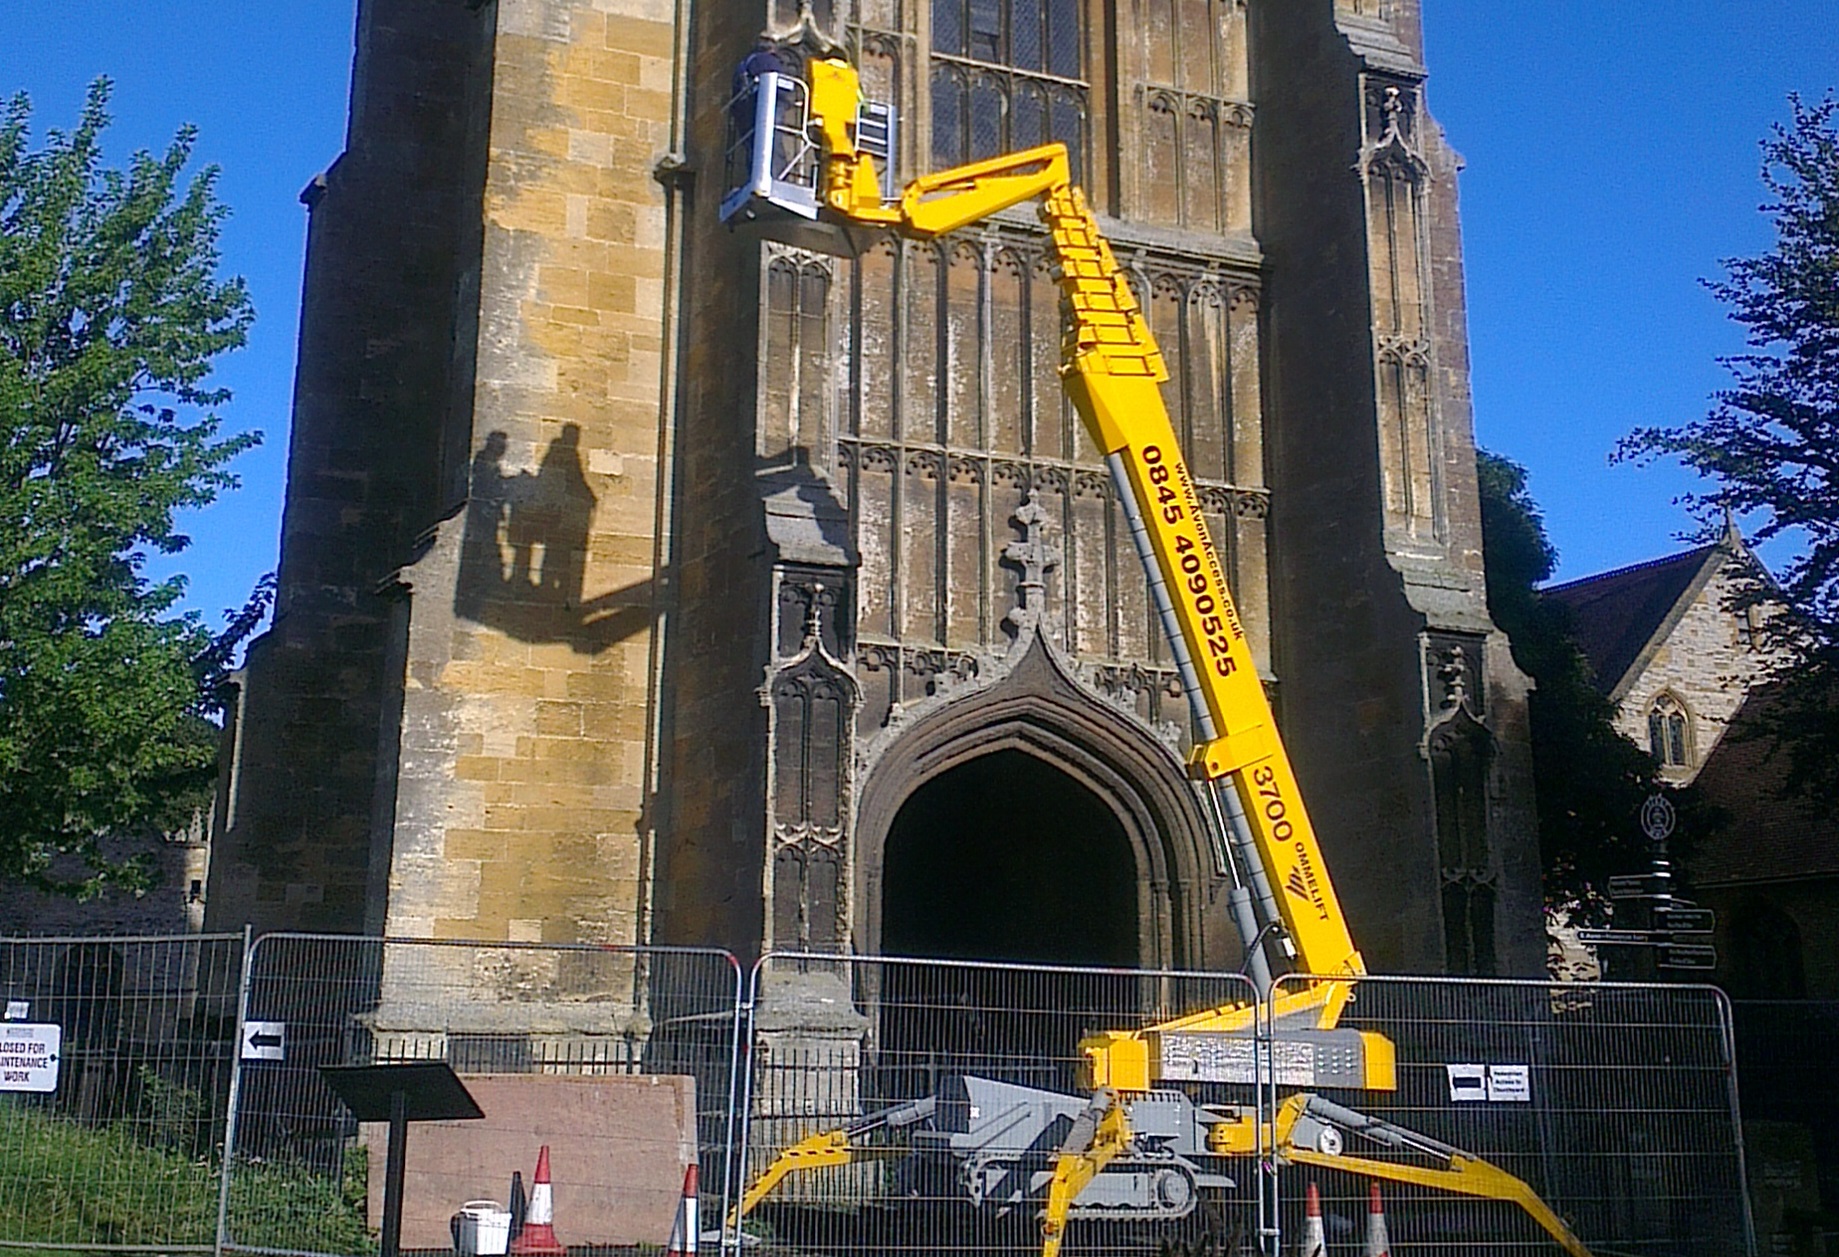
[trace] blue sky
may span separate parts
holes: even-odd
[[[1699,416],[1723,377],[1715,356],[1740,348],[1738,332],[1699,284],[1725,256],[1758,252],[1769,243],[1756,177],[1759,137],[1785,114],[1789,90],[1816,97],[1839,83],[1839,14],[1833,0],[1425,0],[1431,107],[1469,163],[1462,189],[1478,438],[1526,465],[1568,578],[1667,553],[1690,522],[1671,501],[1693,481],[1677,468],[1610,467],[1607,452],[1630,427]],[[117,81],[109,154],[117,163],[136,147],[162,148],[183,121],[200,125],[199,158],[222,166],[221,196],[234,211],[223,238],[226,269],[248,277],[259,317],[248,348],[224,362],[218,377],[236,393],[224,416],[231,429],[262,429],[267,443],[237,464],[245,487],[187,523],[196,543],[175,565],[191,577],[191,601],[214,625],[276,561],[306,221],[297,192],[342,149],[354,18],[353,0],[136,0],[1,0],[0,94],[30,93],[39,129],[73,122],[87,81],[105,72]]]
[[[1633,426],[1682,422],[1700,416],[1726,377],[1716,358],[1742,349],[1741,333],[1698,280],[1719,275],[1719,259],[1762,252],[1772,240],[1761,204],[1759,143],[1771,123],[1787,117],[1790,90],[1814,99],[1839,84],[1839,5],[1833,0],[1544,0],[1533,6],[1490,0],[1425,0],[1430,106],[1469,165],[1461,183],[1478,440],[1527,466],[1567,579],[1667,553],[1693,523],[1672,501],[1699,482],[1677,466],[1609,466],[1607,452]]]
[[[0,0],[0,97],[24,90],[33,100],[35,133],[74,125],[89,81],[104,73],[115,80],[114,123],[105,137],[105,161],[119,166],[135,148],[162,150],[186,121],[201,128],[196,161],[221,166],[220,197],[233,211],[223,233],[224,270],[247,277],[258,316],[246,349],[222,361],[216,378],[235,392],[222,414],[228,429],[263,431],[265,443],[233,464],[245,487],[184,522],[195,546],[151,571],[182,571],[190,577],[190,605],[217,628],[223,609],[241,606],[258,577],[276,567],[307,219],[297,195],[343,148],[354,24],[355,0]]]

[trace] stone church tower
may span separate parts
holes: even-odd
[[[1544,956],[1523,680],[1485,609],[1469,400],[1455,157],[1426,111],[1417,0],[367,0],[361,5],[348,150],[308,191],[310,245],[276,624],[250,655],[209,907],[216,922],[446,937],[665,942],[1179,966],[1238,963],[1214,851],[1181,761],[1188,719],[1109,480],[1058,389],[1059,314],[1038,225],[1020,210],[931,246],[880,240],[852,259],[803,252],[717,224],[731,70],[760,32],[848,46],[871,93],[899,104],[900,175],[1060,138],[1133,276],[1174,372],[1166,390],[1356,936],[1376,969],[1537,972]]]

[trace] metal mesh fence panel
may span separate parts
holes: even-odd
[[[1081,1068],[1081,1040],[1106,1032],[1128,1032],[1201,1010],[1237,1006],[1256,1016],[1254,990],[1239,976],[776,954],[756,966],[752,999],[741,1237],[747,1250],[765,1254],[1040,1253],[1043,1205],[1060,1150],[1089,1140],[1093,1092]],[[1164,1083],[1125,1099],[1132,1142],[1077,1195],[1065,1234],[1066,1252],[1240,1251],[1258,1229],[1252,1157],[1233,1160],[1207,1151],[1207,1131],[1214,1122],[1242,1118],[1255,1130],[1254,1035],[1247,1027],[1238,1082]]]
[[[363,1257],[376,1251],[386,1144],[383,1127],[358,1123],[321,1074],[321,1067],[443,1060],[460,1075],[485,1112],[484,1122],[418,1123],[408,1135],[403,1250],[449,1251],[449,1218],[468,1200],[509,1204],[514,1170],[533,1200],[538,1147],[550,1144],[556,1234],[576,1251],[666,1243],[687,1165],[698,1164],[704,1220],[717,1229],[727,1192],[742,972],[730,954],[711,950],[400,940],[283,934],[262,937],[252,951],[242,1026],[243,1047],[223,1187],[224,1250]]]
[[[47,1251],[211,1251],[216,1225],[216,1159],[233,1067],[237,996],[246,942],[241,935],[0,939],[0,1247]]]
[[[1734,1002],[1733,1011],[1747,1159],[1760,1244],[1764,1252],[1839,1254],[1839,1087],[1833,1083],[1834,1063],[1829,1057],[1839,1043],[1839,1001],[1739,1001]]]
[[[1329,1246],[1362,1241],[1375,1184],[1394,1254],[1552,1253],[1637,1254],[1701,1257],[1754,1252],[1744,1184],[1728,1007],[1720,991],[1706,987],[1373,978],[1362,978],[1338,1024],[1382,1037],[1396,1050],[1396,1089],[1303,1090],[1273,1081],[1282,1230],[1286,1236],[1301,1235],[1307,1186],[1318,1186]],[[1279,982],[1274,998],[1305,989],[1312,980],[1295,976]],[[1549,1226],[1539,1218],[1540,1201],[1551,1210]]]

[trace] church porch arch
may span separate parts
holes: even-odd
[[[1032,632],[1008,657],[1015,662],[988,683],[965,685],[927,700],[865,747],[856,821],[855,948],[866,955],[886,954],[889,845],[904,810],[929,787],[977,761],[1031,767],[1037,780],[1060,777],[1104,811],[1127,854],[1108,874],[1130,878],[1135,920],[1135,954],[1102,961],[1148,968],[1217,966],[1237,954],[1235,942],[1221,958],[1219,930],[1208,928],[1217,875],[1203,812],[1175,752],[1136,716],[1099,698],[1078,682],[1044,637]]]

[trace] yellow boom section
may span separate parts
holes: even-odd
[[[1203,782],[1230,780],[1270,885],[1278,913],[1305,971],[1355,977],[1364,971],[1330,881],[1240,621],[1207,530],[1198,494],[1159,390],[1168,370],[1137,301],[1082,192],[1072,184],[1064,146],[1052,144],[922,177],[908,186],[897,204],[884,204],[870,158],[856,148],[852,129],[861,97],[855,68],[838,58],[808,65],[812,123],[827,151],[822,186],[825,209],[844,219],[928,239],[1037,197],[1059,261],[1059,281],[1069,314],[1061,371],[1071,400],[1136,507],[1133,526],[1143,531],[1154,569],[1149,572],[1201,731],[1189,768]]]
[[[1229,845],[1242,830],[1254,849],[1233,866],[1257,886],[1267,920],[1280,921],[1301,968],[1324,979],[1271,999],[1272,1021],[1334,1028],[1365,966],[1350,936],[1202,514],[1201,502],[1159,389],[1169,373],[1142,311],[1082,192],[1072,184],[1066,150],[1056,143],[917,178],[894,203],[884,202],[872,157],[857,147],[854,131],[861,103],[858,74],[844,59],[826,58],[808,62],[809,126],[824,153],[819,189],[824,210],[835,219],[929,239],[1036,198],[1053,241],[1067,317],[1061,372],[1069,398],[1112,468],[1200,731],[1188,765],[1193,776],[1212,786]],[[1589,1253],[1525,1183],[1476,1157],[1308,1095],[1295,1095],[1267,1127],[1250,1117],[1213,1126],[1208,1149],[1219,1156],[1265,1156],[1518,1204],[1574,1257]],[[1160,1035],[1201,1031],[1250,1034],[1258,1018],[1255,1006],[1235,1003],[1146,1028],[1091,1036],[1081,1044],[1095,1100],[1057,1155],[1043,1208],[1043,1256],[1056,1257],[1073,1202],[1135,1139],[1117,1092],[1147,1091],[1157,1078]],[[734,1214],[743,1217],[789,1173],[902,1152],[858,1144],[847,1129],[813,1136],[785,1151],[745,1193]],[[1294,1138],[1300,1120],[1311,1116],[1441,1160],[1436,1166],[1354,1157],[1304,1146]],[[1368,1089],[1396,1088],[1395,1061],[1389,1040],[1364,1033]]]
[[[1252,1116],[1214,1126],[1209,1141],[1215,1152],[1229,1156],[1268,1155],[1280,1163],[1306,1165],[1362,1177],[1434,1189],[1482,1200],[1498,1201],[1521,1209],[1571,1257],[1593,1257],[1590,1251],[1557,1213],[1523,1180],[1471,1153],[1383,1121],[1335,1106],[1307,1094],[1289,1097],[1259,1137]],[[1431,1165],[1402,1159],[1380,1159],[1306,1146],[1297,1139],[1309,1114],[1321,1110],[1330,1111],[1345,1130],[1440,1163]]]

